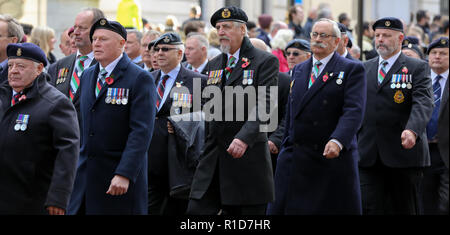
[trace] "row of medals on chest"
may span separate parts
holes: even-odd
[[[393,74],[392,76],[390,88],[393,89],[398,89],[402,88],[403,89],[407,88],[408,89],[412,89],[412,75],[410,74]]]
[[[125,105],[128,103],[129,95],[129,89],[121,88],[108,88],[107,93],[107,95],[105,99],[105,103],[110,104]]]

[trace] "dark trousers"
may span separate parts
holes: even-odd
[[[190,199],[188,205],[187,214],[190,215],[249,215],[265,215],[267,204],[249,205],[223,205],[221,202],[220,192],[220,188],[218,176],[218,166],[216,169],[212,181],[207,190],[201,199]]]
[[[151,185],[149,182],[148,197],[148,215],[184,215],[186,212],[188,201],[188,199],[181,199],[170,197],[168,188],[169,188],[167,180],[163,180],[155,183],[153,180]]]
[[[419,193],[420,187],[423,177],[423,168],[391,168],[384,165],[378,158],[377,163],[371,167],[359,167],[361,186],[361,194],[362,198],[363,214],[368,215],[378,214],[376,215],[391,214],[414,215],[421,214],[419,203]]]
[[[437,144],[433,143],[428,145],[431,157],[431,166],[424,169],[424,177],[421,189],[421,204],[423,208],[423,214],[430,215],[449,214],[449,171],[442,160]]]

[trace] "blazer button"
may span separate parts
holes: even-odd
[[[327,100],[323,100],[323,104],[326,105],[328,104],[328,101]]]
[[[94,133],[90,133],[89,136],[92,137],[94,136]]]
[[[92,114],[94,111],[95,113],[95,109],[91,109]]]

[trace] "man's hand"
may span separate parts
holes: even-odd
[[[113,196],[119,196],[124,194],[127,192],[129,185],[129,179],[128,179],[125,177],[119,175],[115,175],[113,179],[111,180],[111,184],[106,194],[109,194]]]
[[[241,158],[244,154],[248,146],[247,144],[242,141],[238,139],[234,139],[227,150],[228,153],[234,158]]]
[[[47,212],[48,210],[49,215],[63,215],[65,214],[65,210],[57,207],[52,206],[48,206],[50,207],[47,207]]]
[[[326,159],[332,159],[338,157],[341,150],[339,146],[339,145],[332,141],[329,141],[325,147],[325,149],[322,155],[326,157]]]
[[[170,121],[167,122],[168,133],[170,134],[174,134],[174,130],[172,125]]]
[[[416,143],[416,137],[415,133],[410,130],[404,130],[401,135],[402,145],[404,149],[410,149],[414,147]]]
[[[279,152],[278,148],[277,147],[273,142],[269,140],[268,142],[269,148],[271,154],[278,154]]]

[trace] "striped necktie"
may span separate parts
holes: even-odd
[[[383,81],[386,76],[386,67],[388,63],[387,61],[383,60],[381,63],[381,64],[378,75],[378,85],[381,85]]]
[[[103,68],[100,72],[99,75],[97,82],[96,88],[95,90],[95,94],[97,98],[101,90],[105,83],[106,76],[108,72]]]
[[[437,133],[438,125],[437,127],[439,114],[441,97],[441,86],[439,81],[443,78],[441,75],[437,75],[439,76],[436,76],[435,81],[433,84],[434,98],[434,107],[431,118],[427,126],[427,136],[429,141],[434,140]]]
[[[225,69],[225,73],[227,81],[235,65],[236,58],[233,56],[232,56],[228,59],[227,66]]]
[[[88,56],[79,56],[81,57],[77,58],[75,66],[71,80],[70,84],[69,97],[72,102],[73,100],[75,95],[77,90],[78,90],[80,84],[79,73],[81,76],[81,74],[84,70],[84,61],[88,59]]]
[[[314,65],[313,70],[311,74],[309,83],[308,88],[310,88],[314,83],[317,79],[317,78],[319,75],[320,67],[322,64],[322,62],[318,61],[316,61]]]
[[[164,96],[165,88],[167,80],[171,77],[168,75],[164,75],[162,78],[162,80],[158,87],[157,91],[158,97],[157,95],[157,100],[156,105],[157,109],[159,109],[161,102]]]
[[[22,92],[18,93],[16,93],[16,94],[12,96],[11,105],[11,107],[18,103],[19,101],[20,96],[24,93]]]

